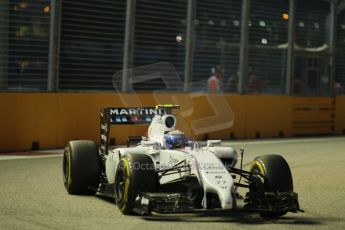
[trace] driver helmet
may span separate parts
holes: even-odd
[[[188,144],[188,140],[185,134],[182,132],[178,130],[173,131],[169,132],[168,133],[164,135],[164,143],[167,149],[171,149],[182,148],[186,147]]]

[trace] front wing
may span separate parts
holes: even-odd
[[[297,194],[293,192],[264,192],[259,194],[254,194],[255,200],[250,201],[244,200],[247,204],[242,207],[237,206],[231,209],[225,209],[217,208],[213,209],[195,208],[194,202],[187,194],[179,193],[142,193],[137,196],[133,211],[141,215],[150,215],[152,211],[159,213],[184,213],[206,211],[228,211],[232,210],[252,212],[267,212],[265,213],[274,212],[304,212],[299,207]]]

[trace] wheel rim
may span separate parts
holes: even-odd
[[[116,183],[115,193],[117,201],[119,201],[123,200],[125,190],[125,186],[126,176],[123,168],[123,164],[121,164],[117,167],[119,167],[119,171],[117,172]]]
[[[67,179],[69,174],[68,159],[66,152],[65,151],[63,158],[63,175],[64,183],[67,184]]]
[[[265,190],[265,178],[263,174],[261,173],[259,168],[255,166],[252,170],[252,174],[257,175],[258,175],[264,179],[264,183],[259,182],[259,181],[255,183],[250,187],[253,192],[264,192]]]

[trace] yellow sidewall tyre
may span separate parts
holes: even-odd
[[[129,154],[122,157],[117,168],[115,177],[114,190],[115,201],[118,207],[122,213],[126,215],[133,214],[133,208],[135,205],[135,199],[139,193],[150,192],[156,192],[158,188],[158,181],[157,177],[151,157],[144,154]]]
[[[70,141],[67,145],[64,151],[63,160],[63,181],[66,189],[68,193],[73,194],[87,195],[88,194],[94,194],[95,190],[89,188],[97,188],[99,184],[100,166],[100,162],[98,150],[96,143],[92,141],[82,140],[77,140],[75,141]]]
[[[283,192],[293,192],[293,184],[292,175],[288,164],[282,156],[278,155],[264,155],[256,158],[252,163],[250,167],[250,172],[254,174],[259,174],[264,180],[264,184],[253,185],[249,188],[250,192],[278,192],[276,191]],[[286,214],[286,211],[278,211],[276,212],[260,212],[259,214],[264,217],[278,217]]]

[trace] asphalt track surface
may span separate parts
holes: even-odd
[[[76,196],[68,195],[63,185],[62,178],[62,160],[61,153],[47,156],[28,156],[26,157],[0,154],[0,230],[25,229],[32,229],[36,230],[45,229],[103,229],[117,230],[124,229],[179,230],[186,229],[190,230],[201,229],[213,230],[220,229],[339,229],[345,229],[345,137],[330,138],[300,139],[235,142],[227,142],[226,145],[233,145],[238,151],[241,146],[245,147],[245,163],[250,162],[256,155],[278,153],[284,156],[290,165],[293,174],[295,191],[299,194],[300,204],[305,213],[290,213],[285,216],[275,220],[265,219],[254,213],[226,213],[198,214],[182,214],[156,215],[148,217],[122,215],[115,205],[113,200],[94,196]]]

